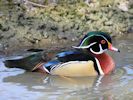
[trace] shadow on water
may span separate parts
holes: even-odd
[[[40,73],[25,72],[25,71],[18,69],[11,69],[5,68],[2,62],[0,62],[1,69],[0,70],[0,95],[2,100],[6,99],[7,100],[30,100],[28,99],[37,100],[88,100],[132,100],[133,96],[133,47],[132,42],[133,44],[133,40],[121,40],[115,45],[121,49],[121,53],[120,54],[116,53],[109,53],[112,55],[116,62],[116,69],[111,75],[92,77],[82,77],[78,78],[64,77],[47,75],[43,75]],[[1,61],[3,60],[2,58]]]

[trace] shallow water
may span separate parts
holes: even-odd
[[[133,40],[129,39],[122,39],[115,43],[116,47],[120,48],[121,52],[122,53],[117,53],[109,52],[116,62],[116,70],[110,75],[106,76],[90,77],[74,78],[62,77],[56,76],[44,75],[40,73],[25,72],[24,70],[16,69],[9,69],[5,68],[2,62],[5,58],[1,58],[0,67],[0,99],[3,100],[132,100],[133,98],[133,44]]]

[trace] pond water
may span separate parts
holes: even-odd
[[[62,77],[56,76],[44,75],[40,73],[25,72],[24,70],[16,69],[11,69],[5,68],[2,62],[5,58],[1,57],[0,61],[0,100],[133,100],[133,40],[131,39],[121,39],[115,43],[116,47],[120,48],[121,52],[122,53],[119,53],[109,52],[116,62],[116,70],[110,75],[104,76],[90,77],[74,78]]]

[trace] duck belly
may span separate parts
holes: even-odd
[[[65,62],[67,63],[60,64],[53,66],[53,67],[50,72],[50,74],[54,75],[67,76],[77,77],[84,76],[94,76],[98,75],[94,68],[94,62],[92,61],[71,61],[69,62]]]

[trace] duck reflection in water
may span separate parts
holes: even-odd
[[[67,94],[69,95],[73,94],[73,96],[74,96],[78,95],[82,97],[84,95],[80,95],[83,94],[88,97],[91,96],[95,94],[98,94],[98,97],[96,95],[95,98],[98,100],[102,100],[110,98],[111,94],[112,95],[110,91],[103,92],[106,94],[101,94],[101,92],[103,89],[107,89],[112,83],[115,79],[115,78],[110,75],[102,76],[84,77],[74,77],[76,78],[58,76],[46,75],[45,76],[40,73],[34,73],[34,74],[31,72],[26,72],[15,76],[9,76],[4,78],[3,81],[3,82],[8,83],[12,83],[17,85],[19,82],[19,87],[27,87],[25,88],[29,90],[28,91],[36,92],[40,92],[45,94],[49,94],[49,93],[53,94],[57,92],[59,93],[60,90],[60,95],[64,95],[63,93],[67,91],[68,91]],[[103,98],[104,99],[97,99],[98,98]],[[71,96],[70,97],[71,99]]]

